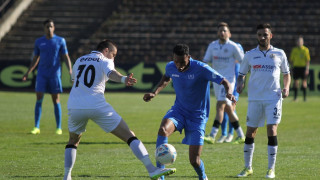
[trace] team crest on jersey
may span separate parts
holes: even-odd
[[[276,58],[275,57],[275,54],[270,54],[269,58],[270,57],[272,59]]]
[[[172,77],[179,77],[179,75],[177,74],[172,74]]]
[[[216,74],[212,73],[212,78],[215,79],[216,78]]]
[[[228,49],[224,49],[224,53],[227,53],[228,51]]]
[[[188,79],[194,79],[194,74],[190,74],[189,76],[188,74]]]

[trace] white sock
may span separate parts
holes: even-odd
[[[238,137],[244,138],[245,137],[242,129],[240,125],[237,130],[236,128],[236,131],[238,135]]]
[[[71,180],[71,172],[74,165],[76,159],[77,149],[73,148],[66,148],[65,151],[65,163],[64,168],[65,166],[65,171],[64,180]]]
[[[252,162],[254,150],[254,143],[252,144],[244,144],[244,155],[245,167],[250,168],[252,168]]]
[[[145,147],[141,141],[137,139],[135,139],[130,143],[130,147],[135,156],[142,162],[148,171],[149,173],[153,172],[157,169],[152,163],[149,157],[149,155]]]
[[[219,128],[213,127],[212,128],[210,135],[211,136],[215,138],[219,130]]]
[[[275,169],[276,158],[278,146],[269,146],[268,144],[268,169],[273,169],[274,172]]]

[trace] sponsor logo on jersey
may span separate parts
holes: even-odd
[[[177,74],[172,74],[172,77],[179,77],[179,75]]]
[[[223,57],[217,56],[213,56],[214,61],[215,60],[218,60],[229,61],[229,57]]]
[[[45,43],[41,43],[40,46],[45,46],[47,44]]]
[[[100,58],[84,57],[83,56],[80,60],[80,62],[87,61],[95,61],[100,62]]]
[[[275,66],[273,65],[253,65],[252,67],[253,71],[258,72],[258,71],[261,72],[273,72],[275,68]]]
[[[254,59],[258,59],[262,57],[258,56],[256,57],[252,58]]]

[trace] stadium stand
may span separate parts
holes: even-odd
[[[177,43],[185,43],[189,44],[192,56],[196,59],[202,59],[208,44],[216,38],[216,24],[222,20],[229,23],[234,41],[241,43],[246,51],[256,47],[255,28],[258,23],[269,22],[273,26],[274,37],[271,44],[285,50],[288,57],[297,35],[304,35],[305,45],[310,49],[311,63],[320,63],[319,51],[320,43],[320,1],[315,0],[305,1],[293,0],[289,2],[285,0],[240,1],[236,0],[221,1],[201,0],[197,1],[189,0],[179,0],[175,1],[167,0],[140,0],[136,1],[128,0],[117,1],[113,0],[102,1],[96,0],[57,0],[53,1],[47,0],[35,0],[32,4],[1,42],[0,49],[0,59],[21,60],[29,60],[30,58],[35,38],[42,35],[41,22],[47,17],[53,18],[56,22],[57,34],[66,37],[70,53],[73,60],[80,55],[87,53],[94,48],[97,42],[106,38],[114,40],[119,47],[117,61],[121,63],[137,63],[143,61],[147,63],[170,60],[172,47]],[[20,53],[15,53],[18,47]]]

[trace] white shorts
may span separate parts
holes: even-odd
[[[252,127],[263,127],[266,119],[267,124],[279,124],[281,120],[282,112],[282,98],[278,100],[257,101],[249,101],[248,105],[247,120],[247,126]]]
[[[80,134],[86,131],[86,126],[90,118],[93,121],[98,125],[107,133],[108,133],[115,129],[119,124],[122,118],[121,117],[113,108],[109,103],[107,106],[101,108],[93,109],[68,109],[68,117],[69,115],[68,124],[69,132],[75,133],[76,134]]]
[[[229,105],[233,104],[232,103],[226,96],[226,92],[224,87],[221,83],[221,85],[214,83],[213,82],[215,96],[218,102],[219,101],[224,101]],[[233,82],[234,83],[230,83],[231,88],[231,92],[235,91],[234,90],[235,83]]]

